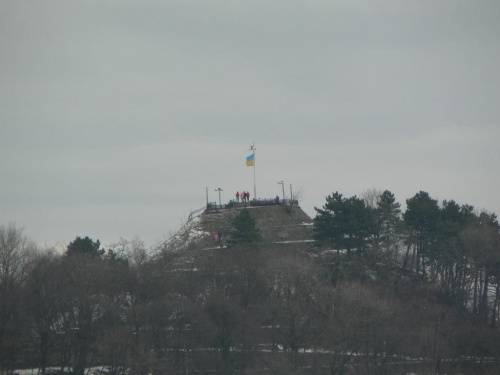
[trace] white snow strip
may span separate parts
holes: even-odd
[[[298,241],[285,241],[273,242],[276,244],[282,244],[299,243],[311,243],[315,241],[313,240],[300,240]]]

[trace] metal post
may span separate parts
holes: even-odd
[[[221,206],[221,191],[223,191],[223,189],[219,187],[220,188],[218,188],[213,191],[218,191],[219,193],[219,206]]]
[[[253,153],[253,158],[254,176],[254,199],[257,199],[256,190],[256,168],[256,162],[255,153],[256,149],[254,144],[250,146],[250,149]]]
[[[285,204],[284,186],[284,182],[282,181],[280,181],[277,183],[282,185],[283,195],[283,204]]]

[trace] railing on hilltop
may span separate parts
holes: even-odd
[[[198,216],[206,210],[206,208],[205,207],[201,207],[201,208],[191,212],[188,217],[187,222],[191,221],[193,219]]]
[[[272,198],[266,199],[253,199],[247,202],[240,202],[233,200],[225,204],[221,204],[219,205],[215,202],[210,202],[207,204],[206,211],[246,207],[275,206],[287,206],[289,207],[294,206],[298,206],[298,200],[288,199],[283,200],[281,199]]]
[[[226,204],[222,204],[218,205],[217,202],[211,202],[207,203],[206,207],[202,207],[198,209],[191,212],[188,217],[187,221],[182,225],[180,230],[176,233],[181,233],[188,228],[192,220],[199,216],[204,212],[219,211],[217,210],[225,209],[240,208],[249,206],[253,207],[266,206],[283,206],[289,209],[293,206],[298,206],[298,200],[294,200],[286,199],[284,200],[275,198],[273,199],[253,199],[248,202],[239,202],[232,200]],[[167,243],[172,240],[175,236],[175,234],[170,237]]]

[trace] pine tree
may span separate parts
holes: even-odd
[[[234,219],[232,224],[233,228],[231,235],[230,244],[255,243],[261,239],[260,232],[256,224],[256,220],[252,217],[248,209],[244,208],[240,212]]]
[[[341,193],[336,192],[326,198],[326,203],[322,209],[315,208],[318,214],[314,219],[314,236],[316,241],[321,244],[328,244],[338,250],[346,249],[349,256],[351,250],[356,249],[360,253],[364,251],[369,236],[374,233],[375,225],[372,209],[366,206],[363,200],[355,196],[348,198],[344,198]]]
[[[396,201],[393,193],[387,190],[385,190],[380,196],[377,206],[376,212],[377,216],[377,222],[380,235],[379,237],[382,250],[388,255],[393,255],[397,252],[402,221],[401,218],[401,213],[400,204]]]
[[[335,192],[326,198],[326,202],[322,209],[317,208],[315,207],[317,214],[314,220],[314,237],[317,243],[329,245],[338,250],[342,249],[344,246],[344,232],[343,223],[340,217],[343,211],[343,203],[344,199],[342,193]]]
[[[465,276],[469,268],[467,255],[464,251],[463,246],[459,246],[461,233],[466,227],[470,223],[477,219],[473,213],[473,207],[469,205],[464,205],[460,206],[453,200],[450,201],[444,200],[443,205],[440,212],[441,216],[437,228],[438,233],[437,242],[437,247],[439,254],[439,265],[438,269],[441,292],[444,296],[453,300],[460,304],[463,299],[464,289],[463,285]]]
[[[406,224],[412,232],[410,239],[411,243],[415,246],[416,264],[415,270],[418,274],[422,269],[422,274],[426,276],[426,266],[430,264],[432,272],[434,269],[434,263],[438,254],[436,245],[437,239],[437,226],[440,219],[440,211],[437,200],[431,198],[426,191],[421,191],[406,201],[407,209],[404,214],[404,220]],[[408,259],[404,259],[406,264]]]
[[[77,237],[74,241],[69,244],[67,248],[66,255],[68,256],[76,254],[82,254],[90,256],[94,258],[99,258],[103,256],[105,252],[103,249],[100,249],[100,241],[98,240],[94,242],[92,239],[87,236],[85,238]]]

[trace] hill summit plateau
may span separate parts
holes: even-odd
[[[281,204],[267,205],[254,205],[250,202],[246,204],[236,204],[220,206],[208,206],[192,212],[187,221],[178,232],[165,242],[163,251],[174,252],[186,249],[195,250],[212,249],[226,245],[232,229],[232,224],[235,218],[242,210],[247,209],[255,220],[261,235],[259,246],[264,247],[284,245],[295,250],[309,248],[312,242],[312,232],[313,220],[297,205],[285,205]]]

